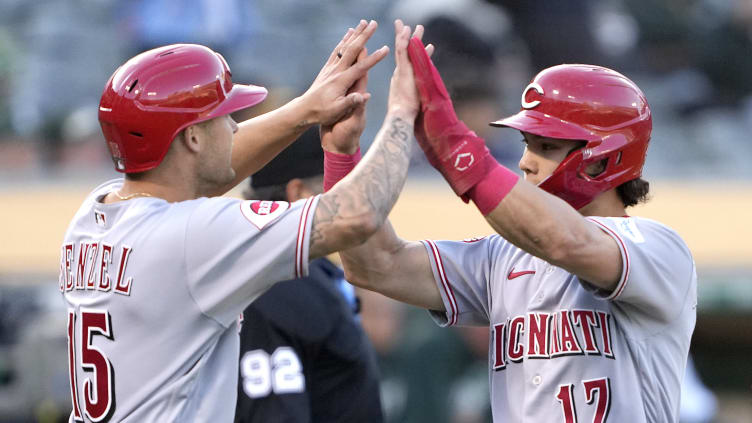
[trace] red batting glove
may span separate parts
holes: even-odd
[[[438,72],[425,50],[424,46],[420,39],[414,37],[409,42],[408,51],[421,101],[421,111],[417,118],[414,131],[416,137],[430,164],[442,174],[457,195],[467,203],[469,199],[465,194],[498,165],[487,148],[483,139],[479,137],[457,118],[450,97]]]

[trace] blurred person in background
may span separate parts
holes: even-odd
[[[488,335],[486,328],[455,328],[451,330],[443,330],[435,325],[422,310],[399,302],[375,292],[358,289],[359,295],[363,300],[363,325],[378,354],[381,377],[382,402],[386,421],[392,423],[477,423],[490,421],[490,407],[486,366]]]
[[[473,128],[479,128],[477,133],[481,138],[497,141],[501,135],[491,127],[485,124],[495,118],[501,105],[502,88],[497,76],[500,72],[496,50],[485,37],[464,23],[452,17],[439,14],[429,19],[425,25],[426,30],[425,43],[443,46],[433,54],[432,60],[445,76],[446,86],[454,101],[455,109],[459,118]],[[519,152],[518,145],[507,142],[489,142],[493,156],[503,163],[513,164]],[[419,152],[420,159],[425,160]]]
[[[592,30],[591,20],[592,12],[592,2],[588,0],[569,0],[565,2],[557,0],[538,0],[526,1],[504,0],[485,0],[489,3],[500,7],[510,14],[514,27],[515,32],[524,40],[530,52],[529,58],[532,64],[533,69],[541,69],[562,63],[592,63],[601,58]]]
[[[687,363],[686,372],[682,381],[681,394],[680,419],[680,423],[708,423],[716,421],[718,410],[718,402],[714,393],[705,385],[697,372],[692,356],[690,355]]]
[[[380,379],[380,395],[384,420],[391,423],[403,422],[403,413],[408,403],[407,392],[407,374],[410,370],[405,364],[405,352],[412,345],[423,340],[425,332],[415,331],[415,320],[410,318],[407,306],[377,293],[357,288],[358,297],[362,299],[361,322],[364,330],[368,336],[377,355]]]
[[[752,94],[752,53],[752,16],[750,2],[746,0],[717,1],[713,0],[662,0],[651,3],[651,7],[645,7],[645,3],[638,0],[623,0],[626,9],[631,13],[638,25],[639,36],[637,49],[641,67],[664,77],[665,84],[670,84],[672,105],[680,114],[690,114],[714,107],[730,105],[738,105]]]
[[[321,58],[327,55],[333,42],[340,36],[338,30],[363,17],[381,22],[390,22],[401,16],[387,15],[388,8],[395,0],[345,1],[276,0],[272,1],[241,1],[241,8],[239,13],[243,14],[242,36],[227,49],[227,57],[233,64],[234,74],[246,78],[262,75],[270,86],[289,86],[296,92],[307,88],[320,66]],[[376,67],[369,72],[369,88],[374,94],[369,100],[369,106],[366,111],[371,121],[377,122],[383,117],[382,112],[385,108],[391,74],[390,65]],[[379,46],[393,41],[388,31],[377,31],[370,41]],[[364,144],[368,145],[379,129],[377,125],[369,125],[364,132]],[[263,61],[256,60],[257,57],[264,57]],[[391,62],[392,58],[386,57],[386,61]]]
[[[10,34],[6,31],[4,27],[0,27],[0,142],[2,142],[4,136],[11,130],[10,116],[11,112],[10,109],[11,83],[12,71],[13,65],[17,58],[18,53],[14,51],[14,46],[11,40]]]
[[[235,422],[372,422],[383,422],[379,390],[379,377],[375,353],[360,323],[360,303],[353,287],[345,280],[343,270],[323,256],[310,262],[308,277],[277,283],[248,307],[243,314],[240,350],[240,375]],[[307,131],[294,143],[250,178],[250,187],[244,193],[244,198],[272,202],[279,201],[291,203],[320,194],[323,190],[324,158],[317,127]]]
[[[253,3],[239,0],[136,0],[120,5],[121,13],[124,17],[122,23],[125,27],[133,48],[139,52],[163,45],[178,43],[201,43],[224,55],[235,50],[235,45],[241,40],[253,37],[257,22]]]
[[[752,178],[752,169],[745,160],[752,152],[752,144],[745,141],[752,127],[752,56],[752,19],[748,0],[662,0],[651,3],[650,8],[638,0],[621,0],[624,10],[631,14],[637,29],[637,43],[634,50],[632,66],[641,78],[640,84],[652,92],[652,104],[658,118],[654,136],[663,141],[656,144],[651,157],[653,172],[665,178],[692,177],[732,180]]]
[[[407,383],[407,402],[402,419],[394,420],[407,423],[485,423],[492,420],[488,386],[487,360],[488,352],[488,329],[481,327],[459,327],[443,331],[423,315],[415,317],[425,319],[423,341],[405,353],[403,366]]]
[[[64,317],[65,310],[58,296],[48,289],[52,280],[35,276],[18,276],[0,274],[0,344],[0,422],[43,423],[67,422],[70,412],[70,396],[68,386],[68,370],[66,356],[60,353],[66,342]]]
[[[40,158],[42,171],[54,170],[65,157],[64,152],[65,142],[78,140],[99,132],[95,108],[103,85],[91,81],[106,81],[111,70],[120,62],[125,44],[112,29],[116,22],[114,10],[117,2],[113,0],[43,0],[31,2],[14,0],[0,1],[0,22],[10,30],[11,40],[18,54],[14,56],[14,71],[11,75],[10,108],[11,127],[17,135],[36,143],[34,147]]]

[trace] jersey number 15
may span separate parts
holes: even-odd
[[[115,398],[114,391],[114,373],[111,362],[101,350],[94,346],[92,342],[95,335],[100,335],[114,342],[111,327],[111,319],[107,310],[101,310],[81,308],[78,313],[73,309],[69,309],[67,326],[69,370],[73,411],[72,416],[74,421],[83,421],[82,409],[90,421],[95,422],[107,421],[114,411]],[[82,381],[77,381],[77,367],[79,363],[84,372],[93,373],[93,377],[87,377]],[[84,399],[84,404],[79,404],[79,388],[83,389]],[[80,334],[82,339],[76,339],[76,324],[81,326]]]

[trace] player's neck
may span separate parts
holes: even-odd
[[[107,203],[121,201],[133,198],[144,197],[160,198],[169,202],[175,202],[184,201],[200,197],[197,187],[196,176],[189,171],[185,171],[188,166],[181,168],[176,166],[172,166],[168,163],[164,163],[157,168],[138,178],[132,178],[126,177],[122,186],[116,193],[112,193],[103,200]]]
[[[141,180],[135,181],[126,179],[118,192],[119,197],[127,198],[128,196],[139,197],[150,197],[163,199],[169,202],[175,202],[189,200],[197,197],[192,190],[183,185],[178,185],[172,186],[159,181],[149,180]]]
[[[624,206],[615,189],[612,189],[599,195],[590,203],[580,209],[579,212],[584,216],[618,217],[626,216],[626,211]]]

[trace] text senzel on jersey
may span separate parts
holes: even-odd
[[[132,247],[125,245],[117,247],[120,251],[118,263],[113,263],[114,251],[116,247],[105,242],[84,241],[77,243],[67,243],[62,246],[60,268],[59,287],[61,291],[84,290],[112,291],[124,295],[130,295],[133,278],[125,276],[127,268],[128,260],[132,252]],[[272,223],[284,214],[290,207],[289,202],[279,201],[266,201],[248,200],[240,203],[241,213],[259,230]],[[97,223],[104,222],[105,216],[96,216]]]
[[[62,246],[61,256],[59,286],[61,291],[80,290],[88,290],[111,291],[124,295],[130,295],[133,277],[125,277],[128,261],[133,249],[126,245],[120,246],[120,258],[117,263],[113,263],[113,245],[103,242],[83,241],[78,243],[67,243]]]

